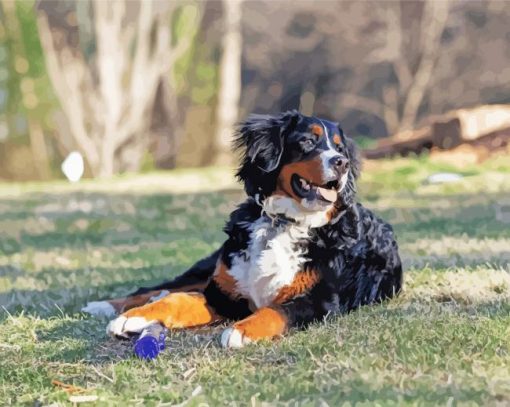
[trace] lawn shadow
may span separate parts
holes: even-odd
[[[415,241],[425,237],[455,236],[460,237],[485,238],[510,237],[510,217],[502,212],[500,203],[508,199],[508,193],[465,194],[445,195],[438,194],[420,195],[408,192],[405,196],[415,204],[413,205],[402,205],[397,202],[393,208],[387,206],[375,210],[377,214],[387,221],[392,224],[398,236],[405,236],[407,241]],[[366,205],[370,207],[370,201]]]
[[[170,279],[216,248],[224,238],[222,228],[230,212],[242,198],[242,191],[230,189],[218,192],[187,194],[162,194],[140,195],[123,193],[113,194],[94,192],[37,193],[16,198],[0,199],[1,216],[0,257],[9,256],[0,263],[0,306],[13,313],[25,311],[39,315],[58,315],[62,312],[78,312],[87,301],[127,295],[141,286],[148,286]],[[89,265],[96,254],[100,256],[95,265]],[[108,267],[97,264],[113,264]],[[62,263],[66,266],[54,267]]]
[[[98,365],[126,359],[132,355],[132,345],[131,341],[120,341],[107,337],[105,328],[109,319],[104,317],[98,318],[84,317],[86,318],[72,319],[67,318],[57,319],[52,319],[49,327],[38,328],[35,332],[37,338],[38,346],[46,362],[73,363],[79,362],[89,364]]]
[[[10,255],[29,249],[44,251],[82,246],[91,249],[98,247],[112,247],[126,245],[149,245],[154,242],[162,244],[174,241],[176,237],[192,233],[207,239],[211,237],[211,223],[217,224],[216,231],[220,230],[236,203],[243,199],[243,193],[239,190],[228,189],[215,192],[187,194],[157,194],[145,195],[90,192],[38,193],[23,198],[0,199],[0,207],[11,209],[2,211],[0,224],[6,232],[0,238],[0,252]],[[36,233],[26,229],[37,229]],[[31,228],[25,227],[28,222]]]
[[[40,328],[35,331],[37,338],[38,346],[45,350],[43,354],[46,361],[51,362],[72,363],[76,362],[97,365],[118,361],[131,359],[135,356],[133,350],[135,336],[129,339],[115,339],[108,336],[105,329],[110,318],[102,317],[84,316],[77,319],[63,318],[59,319],[51,318],[51,326]],[[212,347],[217,349],[221,348],[219,340],[221,333],[229,322],[226,322],[205,327],[172,331],[167,334],[166,345],[173,357],[180,357],[184,359],[195,353],[200,353]],[[61,346],[54,346],[57,342]]]
[[[127,260],[137,260],[141,250],[155,245],[154,257],[165,246],[176,244],[172,251],[177,258],[182,250],[190,255],[170,263],[148,259],[149,265],[141,267],[96,267],[92,270],[86,263],[79,267],[61,268],[49,267],[36,273],[17,265],[0,266],[0,277],[12,284],[8,291],[0,292],[0,305],[12,313],[26,312],[48,319],[55,316],[64,318],[47,329],[36,333],[43,344],[61,340],[63,345],[80,337],[80,343],[56,350],[48,346],[47,360],[68,362],[82,359],[94,364],[129,357],[131,350],[129,344],[110,340],[104,333],[106,319],[65,319],[64,314],[76,314],[87,301],[122,296],[141,286],[148,286],[173,277],[206,253],[204,248],[189,248],[196,242],[217,242],[223,238],[222,227],[230,212],[244,195],[238,190],[226,190],[217,192],[180,195],[174,194],[158,194],[144,195],[85,192],[32,194],[30,198],[0,199],[0,207],[11,207],[2,213],[0,224],[8,227],[0,238],[0,253],[12,256],[26,251],[49,252],[65,249],[88,251],[97,248],[123,250],[124,246],[136,248]],[[451,201],[451,206],[441,211],[426,206],[377,210],[378,215],[393,224],[400,239],[408,240],[447,235],[476,237],[510,237],[510,227],[498,219],[494,206],[505,194],[486,194],[483,202],[468,194],[441,197]],[[180,332],[170,335],[170,343],[184,355],[213,346],[218,346],[217,336],[221,330],[216,327],[209,333],[200,331]],[[485,312],[497,316],[510,311],[504,303],[489,302],[459,309],[459,312]],[[29,276],[39,280],[43,289],[16,289],[17,282]],[[405,314],[411,312],[403,306],[394,309],[383,306],[376,312]],[[89,277],[92,272],[107,277],[96,285]],[[33,222],[35,231],[25,229],[20,222]],[[439,196],[418,197],[432,204]],[[438,265],[448,262],[449,256],[438,256]],[[474,258],[469,265],[480,265],[478,259]],[[0,320],[5,319],[7,313],[0,313]],[[510,253],[505,251],[501,254],[506,258]],[[452,305],[437,301],[445,307]],[[38,230],[38,224],[47,225]]]
[[[94,192],[42,193],[32,194],[29,199],[23,199],[16,208],[2,212],[2,222],[19,221],[47,224],[46,230],[34,233],[21,228],[14,236],[4,224],[6,231],[0,238],[0,252],[11,255],[29,249],[37,251],[51,251],[56,249],[84,247],[91,250],[97,247],[113,247],[127,245],[167,244],[186,236],[207,240],[218,235],[236,202],[244,200],[242,191],[229,189],[215,192],[187,194],[153,194],[149,195],[113,194]],[[443,236],[495,237],[510,236],[509,223],[499,218],[497,204],[508,195],[501,193],[489,193],[481,197],[477,194],[437,195],[421,196],[410,194],[411,199],[422,202],[414,207],[400,207],[376,209],[376,213],[394,226],[398,236],[402,236],[408,241],[415,241],[424,236],[434,237]],[[14,207],[21,199],[0,199],[0,207]],[[433,204],[440,199],[451,203],[447,207],[437,208]],[[367,207],[372,206],[368,200]]]
[[[73,363],[79,361],[87,364],[98,365],[110,363],[116,361],[128,360],[134,357],[132,340],[120,340],[109,338],[106,334],[105,329],[108,318],[85,317],[72,320],[64,318],[52,321],[51,327],[35,330],[39,346],[48,350],[44,352],[46,362]],[[360,311],[369,312],[372,317],[393,320],[431,319],[431,321],[443,319],[447,316],[453,314],[458,317],[471,319],[475,316],[483,316],[483,318],[495,319],[508,317],[510,310],[510,303],[504,298],[493,301],[474,303],[468,305],[445,301],[415,301],[403,304],[393,304],[390,300],[381,305],[363,306]],[[200,354],[212,349],[222,351],[219,339],[223,330],[231,322],[227,321],[215,325],[193,329],[177,330],[169,332],[166,340],[167,350],[163,353],[162,357],[180,358],[182,360],[193,359],[193,355]],[[330,318],[328,323],[342,324],[342,315]],[[356,318],[356,312],[352,312],[349,317]],[[271,346],[269,342],[264,342],[261,346]],[[294,329],[288,334],[291,340]],[[54,346],[56,342],[62,346]]]
[[[447,269],[460,268],[465,268],[474,270],[479,267],[489,267],[495,269],[510,269],[510,250],[487,252],[457,253],[437,255],[439,254],[411,254],[401,249],[401,254],[404,270],[415,270],[422,269],[426,267],[440,271]]]
[[[72,314],[80,311],[83,306],[89,301],[94,301],[112,298],[123,297],[135,291],[141,287],[149,287],[171,279],[187,269],[191,264],[182,264],[177,267],[173,264],[132,268],[95,268],[94,272],[112,276],[113,282],[96,285],[86,284],[86,279],[75,283],[76,279],[71,280],[72,284],[59,287],[46,288],[41,290],[33,289],[11,289],[0,293],[0,306],[12,314],[26,312],[36,316],[46,317],[62,315],[64,313]],[[74,273],[87,273],[91,270],[80,268],[71,270],[65,269],[48,270],[48,273],[53,273],[60,279],[65,279],[67,275]],[[13,277],[22,276],[21,272],[15,271]],[[0,313],[0,322],[2,317]]]

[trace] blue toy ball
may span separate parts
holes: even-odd
[[[155,359],[161,351],[165,349],[165,338],[168,330],[163,326],[159,324],[155,324],[145,328],[135,340],[134,345],[134,354],[141,359],[148,360]]]

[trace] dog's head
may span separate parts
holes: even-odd
[[[234,147],[242,152],[241,164],[236,176],[244,182],[246,193],[261,202],[266,213],[274,215],[283,215],[292,219],[306,221],[312,226],[320,226],[332,220],[341,207],[352,205],[355,192],[355,180],[358,176],[359,164],[354,142],[346,137],[338,124],[327,120],[305,116],[296,111],[290,111],[276,116],[252,115],[239,126]]]

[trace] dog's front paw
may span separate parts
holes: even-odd
[[[155,323],[155,321],[148,321],[146,318],[138,316],[130,317],[126,317],[125,315],[121,315],[109,323],[106,329],[107,334],[114,337],[119,337],[128,338],[132,334],[140,333],[144,329],[149,326]]]
[[[244,335],[244,333],[234,327],[232,327],[224,330],[221,336],[221,345],[225,348],[241,348],[247,344],[251,343],[252,339]]]
[[[112,304],[107,301],[92,301],[87,303],[87,305],[81,309],[81,311],[89,314],[95,316],[107,316],[111,317],[117,314],[115,309]]]

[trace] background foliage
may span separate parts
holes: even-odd
[[[241,119],[251,112],[272,112],[296,108],[340,121],[347,132],[360,140],[361,145],[370,145],[369,140],[421,125],[435,115],[454,109],[488,103],[510,103],[509,2],[481,1],[349,2],[269,1],[241,2],[239,25],[227,25],[227,10],[239,1],[220,2],[150,2],[156,11],[168,4],[177,6],[175,11],[165,16],[165,23],[171,28],[173,45],[187,38],[189,46],[162,77],[141,127],[143,133],[137,138],[143,158],[142,162],[123,147],[116,157],[115,171],[197,166],[217,163],[226,144],[218,140],[220,129],[231,126],[219,113],[225,101],[220,90],[228,86],[227,92],[236,92],[234,85],[239,80],[239,101],[230,106],[231,116]],[[61,176],[58,167],[63,158],[76,147],[69,139],[68,119],[62,111],[62,101],[55,97],[55,82],[49,80],[45,58],[49,51],[40,43],[40,16],[49,15],[54,40],[58,42],[55,29],[66,29],[70,38],[77,34],[76,52],[84,52],[91,70],[97,62],[96,49],[97,0],[84,0],[76,3],[48,0],[40,2],[3,0],[0,4],[0,176],[7,179],[42,179]],[[240,36],[239,78],[234,74],[226,84],[220,81],[222,55],[230,50],[223,47],[229,33]],[[127,2],[127,24],[136,31],[137,2]],[[99,130],[98,134],[106,140],[109,136]]]

